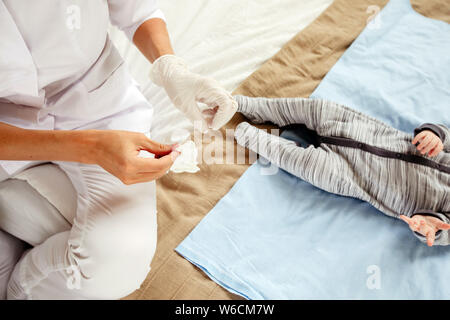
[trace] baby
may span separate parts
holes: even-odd
[[[429,246],[450,244],[450,132],[444,125],[425,124],[415,129],[415,138],[378,120],[339,104],[319,99],[291,98],[252,98],[241,96],[236,96],[239,112],[255,123],[271,122],[281,127],[297,124],[302,124],[317,133],[318,144],[304,148],[289,140],[269,134],[243,121],[237,128],[234,136],[239,144],[258,153],[286,171],[328,192],[360,199],[369,203],[387,215],[401,219],[406,222],[417,237]]]

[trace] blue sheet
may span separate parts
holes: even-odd
[[[263,166],[258,163],[251,166],[231,190],[175,250],[202,269],[214,280],[229,290],[250,299],[450,299],[450,247],[427,247],[418,241],[403,222],[385,216],[369,205],[357,200],[328,194],[281,170],[275,175],[261,175]],[[366,28],[324,79],[313,95],[346,104],[408,132],[423,121],[450,124],[450,24],[424,17],[414,11],[408,0],[392,0],[380,13],[381,24],[378,29]],[[299,140],[295,132],[284,132],[288,138]]]

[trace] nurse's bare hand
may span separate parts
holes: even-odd
[[[412,142],[415,146],[417,144],[417,150],[421,152],[421,154],[425,155],[429,155],[431,157],[436,157],[439,153],[443,151],[444,146],[441,140],[436,134],[429,130],[425,130],[416,135],[416,136]]]
[[[416,215],[411,218],[401,214],[400,218],[407,223],[412,231],[419,233],[427,238],[427,245],[432,246],[435,240],[436,234],[439,230],[450,230],[450,225],[435,217],[419,215]]]
[[[144,134],[125,131],[106,130],[104,131],[96,131],[95,148],[92,153],[94,156],[93,162],[99,165],[107,171],[120,179],[123,183],[127,185],[155,180],[166,174],[179,154],[179,152],[173,150],[173,146],[161,144],[148,139]],[[139,152],[143,150],[147,151],[155,155],[155,158],[144,158],[139,156]]]

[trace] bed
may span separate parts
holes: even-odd
[[[306,24],[296,26],[296,30],[291,33],[282,40],[278,38],[277,47],[267,51],[261,47],[257,50],[257,55],[265,53],[257,63],[251,54],[256,52],[242,47],[242,40],[236,40],[236,51],[231,51],[241,60],[219,58],[216,63],[220,66],[223,61],[227,61],[228,72],[224,69],[214,69],[214,62],[206,67],[199,64],[200,58],[193,53],[196,46],[181,42],[177,45],[177,32],[173,31],[174,37],[175,49],[192,64],[195,71],[213,76],[235,93],[253,96],[291,96],[294,91],[296,96],[309,96],[320,83],[323,78],[365,27],[376,12],[368,9],[372,5],[380,9],[386,4],[387,0],[368,1],[364,0],[352,1],[351,5],[347,1],[337,0],[332,3],[311,3],[311,8],[320,9],[298,21],[314,21],[305,28]],[[250,165],[246,164],[202,164],[200,173],[191,176],[170,174],[158,181],[158,198],[159,244],[155,258],[152,264],[152,271],[140,289],[127,298],[132,299],[235,299],[239,297],[227,291],[212,281],[199,269],[176,254],[173,250],[230,189]],[[450,8],[441,1],[412,1],[415,10],[426,16],[448,21],[450,16]],[[248,2],[248,10],[254,14],[256,9],[270,8],[280,10],[290,8],[280,17],[289,20],[287,11],[294,12],[293,8],[294,2],[275,3],[270,1],[255,7],[255,2]],[[211,50],[219,48],[212,43],[218,40],[218,33],[211,32],[210,37],[205,37],[204,45],[211,44]],[[259,28],[256,22],[249,30],[249,36],[254,38],[260,35],[267,41],[264,31],[258,32],[253,28]],[[226,128],[233,128],[244,119],[238,115],[221,131],[224,136]],[[158,112],[157,120],[169,115],[166,110],[160,117],[158,103],[153,102]],[[247,55],[251,56],[248,68],[242,68]],[[189,128],[188,124],[177,121],[177,126]],[[208,63],[216,57],[212,53],[208,52]],[[208,147],[214,139],[203,142],[203,148]],[[145,87],[145,94],[157,89],[151,87]],[[267,59],[282,46],[284,47],[271,59]],[[276,21],[260,16],[262,22]],[[240,6],[239,14],[245,15],[245,11]],[[243,32],[240,26],[236,34]],[[155,137],[164,130],[154,133]],[[272,26],[265,30],[272,31]],[[287,40],[297,34],[291,41]],[[257,71],[250,75],[252,69]],[[155,131],[159,125],[155,123]],[[229,37],[230,42],[235,37]],[[305,12],[298,8],[299,12]]]
[[[449,277],[450,252],[448,247],[428,247],[416,239],[404,222],[384,215],[368,204],[359,200],[329,194],[281,170],[255,162],[239,179],[232,188],[208,213],[175,250],[228,290],[249,299],[442,299],[449,298],[450,288],[444,280]],[[359,0],[350,2],[336,0],[321,16],[284,46],[282,50],[242,83],[236,92],[251,96],[284,97],[308,96],[338,102],[367,114],[410,134],[423,122],[450,124],[448,108],[450,79],[449,38],[450,33],[449,16],[443,16],[443,21],[434,18],[450,10],[448,1],[424,1],[392,0],[386,5],[387,1]],[[300,125],[282,131],[282,136],[294,140],[302,145],[310,143]],[[433,8],[427,17],[421,14]],[[443,153],[443,163],[449,162]]]
[[[193,71],[215,78],[232,92],[252,96],[291,96],[294,91],[296,96],[309,96],[349,46],[365,27],[375,12],[368,7],[374,5],[382,8],[388,0],[355,0],[350,3],[345,0],[281,0],[246,0],[214,1],[160,0],[160,6],[165,13],[176,53],[187,61]],[[158,221],[158,244],[151,271],[139,290],[125,299],[239,299],[240,297],[229,292],[206,276],[201,270],[179,255],[174,250],[229,190],[249,167],[248,156],[245,163],[240,164],[206,163],[200,165],[201,171],[195,174],[169,174],[157,181]],[[164,91],[149,82],[148,76],[150,65],[126,39],[120,31],[111,28],[111,37],[116,44],[145,95],[155,108],[155,114],[152,131],[152,139],[165,143],[171,142],[173,133],[182,130],[192,131],[191,123],[172,106]],[[450,22],[450,9],[445,0],[428,1],[413,0],[414,8],[422,14]],[[244,119],[237,114],[230,123],[221,131],[222,137]],[[219,141],[218,137],[211,136],[201,142],[202,151]]]

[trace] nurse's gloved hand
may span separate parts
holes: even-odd
[[[173,150],[175,146],[160,144],[151,140],[141,133],[111,130],[94,130],[92,134],[94,142],[91,148],[93,157],[89,162],[97,164],[127,185],[155,180],[166,174],[180,153]],[[155,158],[147,158],[139,156],[141,151],[146,151],[155,155]]]
[[[164,87],[173,104],[180,110],[193,122],[199,121],[202,127],[200,129],[203,133],[209,129],[218,130],[228,122],[233,116],[237,109],[237,104],[229,92],[223,89],[218,82],[212,79],[198,75],[189,71],[185,62],[180,58],[173,55],[163,55],[154,62],[150,75],[151,80],[158,85]],[[208,105],[207,110],[200,110],[198,102]]]

